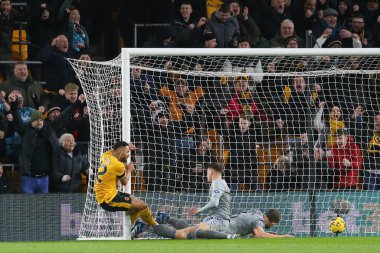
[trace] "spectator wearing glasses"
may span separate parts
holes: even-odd
[[[372,34],[369,30],[366,29],[366,25],[365,20],[363,15],[358,13],[353,16],[351,24],[351,33],[353,34],[357,34],[361,43],[363,48],[369,48],[374,47],[374,42]]]

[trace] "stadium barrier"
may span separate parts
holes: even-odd
[[[279,208],[282,212],[282,220],[278,226],[273,227],[271,231],[279,233],[289,233],[299,236],[333,236],[328,227],[328,221],[336,215],[330,205],[339,198],[355,204],[349,213],[344,215],[347,225],[347,233],[352,236],[380,236],[380,217],[376,214],[380,213],[380,204],[375,201],[380,198],[380,191],[363,193],[359,192],[322,192],[314,194],[313,192],[283,192],[269,193],[265,192],[259,193],[254,196],[246,193],[237,194],[232,203],[232,212],[236,213],[247,208],[257,208],[264,211],[270,208]],[[47,194],[25,195],[19,194],[15,195],[0,195],[1,206],[0,211],[0,241],[40,241],[63,240],[75,240],[78,236],[86,194]],[[193,222],[198,222],[203,216],[192,216],[193,221],[186,214],[191,205],[198,202],[208,194],[200,193],[190,200],[187,195],[179,193],[157,193],[146,192],[139,194],[140,198],[153,200],[149,204],[154,211],[161,210],[169,212],[183,213],[182,217],[177,217]],[[242,198],[247,205],[234,205],[234,203],[242,203]],[[319,195],[324,201],[318,201]],[[172,210],[176,208],[182,210]]]

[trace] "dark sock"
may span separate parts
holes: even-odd
[[[174,228],[178,230],[183,229],[191,226],[186,222],[186,221],[178,219],[179,218],[170,217],[168,220],[168,224],[172,225]]]
[[[192,232],[187,235],[187,239],[196,239],[197,238],[195,234],[195,230],[194,232]]]
[[[214,239],[227,239],[227,234],[220,232],[213,231],[209,230],[203,230],[201,229],[196,231],[196,236],[197,238]]]
[[[153,232],[158,235],[165,238],[170,238],[174,239],[175,238],[176,230],[164,224],[158,224],[160,225],[153,226]]]

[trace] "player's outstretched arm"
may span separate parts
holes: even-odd
[[[263,228],[259,227],[255,228],[254,228],[253,232],[253,236],[256,238],[291,238],[294,236],[287,234],[281,235],[269,233],[264,231]]]
[[[219,205],[219,202],[220,196],[218,196],[212,195],[209,202],[203,207],[198,209],[199,208],[192,207],[189,212],[191,214],[196,214],[207,211],[210,209]]]

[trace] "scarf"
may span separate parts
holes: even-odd
[[[332,148],[335,142],[335,136],[334,136],[338,129],[341,129],[345,127],[345,125],[343,121],[338,121],[330,119],[330,134],[328,138],[328,147],[329,149]]]
[[[376,131],[374,132],[369,144],[368,151],[370,153],[380,153],[380,131]]]
[[[329,37],[334,38],[336,37],[338,28],[338,23],[335,28],[329,26],[326,21],[322,20],[321,21],[322,26],[324,29],[328,28],[332,29],[332,32]]]

